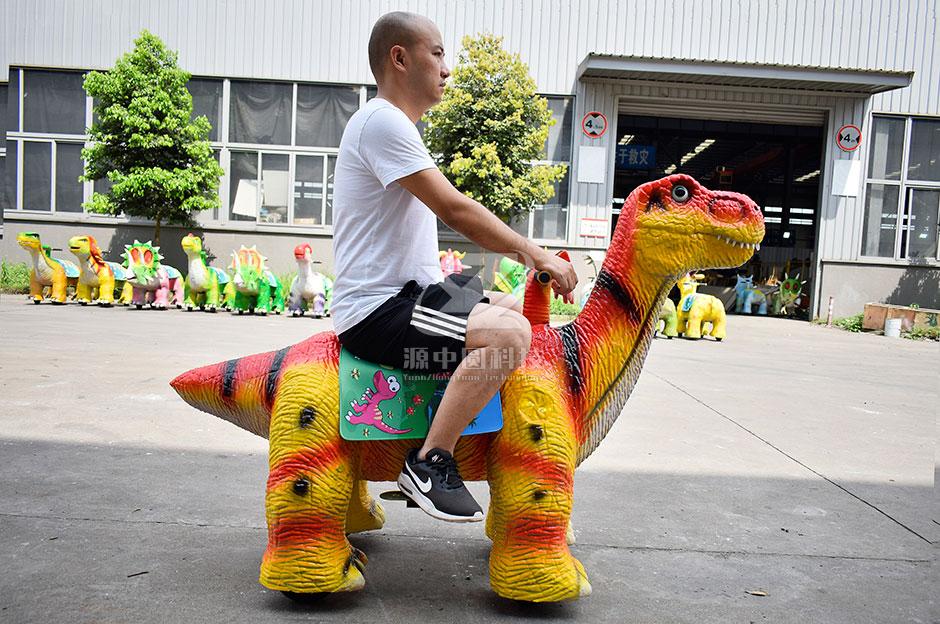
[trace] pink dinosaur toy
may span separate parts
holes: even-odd
[[[451,274],[460,273],[465,269],[471,268],[470,266],[462,264],[461,259],[466,256],[466,252],[460,253],[448,248],[447,252],[439,251],[441,269],[445,277]]]
[[[351,402],[352,410],[347,411],[346,418],[351,424],[369,424],[386,433],[398,435],[412,430],[399,430],[389,426],[383,420],[383,413],[378,404],[382,401],[394,398],[402,387],[394,376],[385,377],[381,370],[376,372],[373,378],[374,392],[371,387],[366,389],[361,398],[365,403],[361,405],[356,401]]]

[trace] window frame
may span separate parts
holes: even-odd
[[[869,166],[873,157],[871,141],[874,135],[869,138],[868,147],[866,151],[864,193],[861,203],[861,221],[858,245],[860,259],[888,262],[908,265],[926,262],[930,264],[940,264],[940,227],[937,232],[938,248],[936,256],[928,258],[912,258],[908,255],[910,251],[910,219],[912,190],[940,190],[940,181],[911,180],[908,178],[913,124],[915,120],[929,120],[940,124],[940,117],[872,112],[868,128],[873,131],[875,121],[879,118],[904,120],[904,131],[899,178],[897,180],[869,177]],[[874,184],[898,188],[898,203],[896,211],[896,227],[894,231],[893,252],[891,257],[866,254],[863,246],[864,234],[868,218],[867,205],[870,194],[870,187]]]

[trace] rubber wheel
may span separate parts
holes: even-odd
[[[282,594],[291,600],[301,604],[313,604],[318,602],[328,595],[327,593],[304,593],[285,591],[281,591]]]

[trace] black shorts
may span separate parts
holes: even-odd
[[[399,293],[386,301],[357,325],[338,335],[341,344],[354,355],[376,363],[429,373],[452,372],[466,355],[466,323],[471,310],[479,303],[488,303],[489,299],[484,295],[482,283],[478,278],[452,273],[443,282],[432,284],[423,289],[414,281],[409,281]]]

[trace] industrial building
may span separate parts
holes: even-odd
[[[220,184],[221,209],[199,214],[199,230],[220,267],[241,244],[257,245],[275,271],[291,271],[293,246],[310,242],[326,273],[331,272],[332,170],[345,121],[376,91],[365,52],[371,25],[384,12],[401,9],[425,14],[439,26],[452,67],[463,36],[486,31],[502,37],[505,49],[520,55],[555,116],[543,161],[569,166],[552,200],[513,226],[550,248],[569,249],[583,277],[592,274],[583,256],[606,249],[624,199],[638,184],[676,172],[688,173],[707,187],[750,194],[764,212],[768,234],[748,269],[758,276],[799,274],[811,296],[809,316],[824,316],[831,296],[837,317],[859,313],[867,301],[940,308],[940,49],[936,0],[730,0],[637,2],[550,0],[335,1],[293,0],[5,0],[0,3],[0,115],[7,137],[0,150],[2,223],[0,257],[17,262],[26,259],[14,240],[18,231],[37,231],[45,242],[63,250],[70,235],[93,234],[115,260],[127,242],[152,236],[151,223],[90,213],[81,208],[95,190],[91,182],[79,182],[86,128],[91,125],[93,103],[81,88],[83,72],[109,69],[144,28],[162,39],[190,74],[195,115],[206,115],[212,125],[210,141],[226,173]],[[161,246],[170,263],[184,264],[178,242],[187,230],[164,227]],[[472,250],[472,245],[444,229],[441,246]]]

